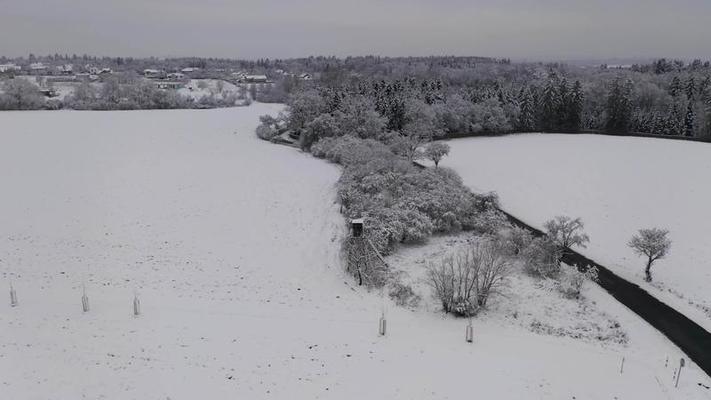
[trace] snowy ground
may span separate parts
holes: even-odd
[[[711,175],[711,144],[641,138],[580,135],[527,134],[493,138],[476,138],[451,141],[452,153],[441,164],[456,169],[468,185],[478,191],[497,191],[504,209],[538,227],[555,215],[567,215],[582,218],[591,241],[584,253],[638,284],[711,331],[711,247],[711,234],[707,224],[711,219],[711,191],[706,183]],[[669,229],[673,243],[670,255],[653,266],[654,283],[650,285],[643,280],[644,260],[634,254],[626,244],[638,228],[661,227]]]
[[[341,270],[337,244],[345,229],[333,197],[339,169],[294,149],[260,141],[254,135],[258,114],[279,112],[279,106],[255,104],[249,107],[207,110],[104,112],[0,112],[0,286],[7,288],[12,280],[21,305],[0,305],[0,399],[263,399],[461,398],[469,396],[506,399],[534,398],[545,399],[709,399],[711,393],[696,383],[711,384],[692,362],[684,371],[678,391],[671,384],[672,367],[663,368],[666,354],[676,361],[679,351],[600,291],[587,294],[630,333],[631,346],[603,346],[587,341],[536,334],[496,318],[475,320],[476,343],[464,343],[464,323],[429,310],[409,311],[356,287]],[[388,336],[377,336],[377,321],[384,307],[388,320]],[[134,292],[140,296],[143,314],[136,319],[130,314]],[[81,313],[81,285],[86,285],[92,311]],[[624,374],[618,374],[621,356],[627,356]]]

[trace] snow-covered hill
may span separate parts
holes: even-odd
[[[692,362],[686,367],[678,391],[671,384],[673,366],[664,367],[665,356],[677,361],[678,350],[603,293],[590,294],[631,333],[628,347],[605,347],[592,343],[539,335],[494,321],[475,321],[475,344],[464,342],[464,323],[424,309],[415,312],[395,307],[379,295],[357,288],[342,271],[337,251],[345,228],[334,199],[338,168],[296,150],[260,141],[253,134],[259,114],[279,112],[279,107],[254,103],[251,107],[208,110],[105,112],[0,112],[0,288],[14,283],[20,306],[0,305],[0,399],[306,399],[321,398],[344,399],[436,399],[472,397],[510,399],[708,398],[709,392],[696,384],[709,381]],[[377,336],[378,317],[384,308],[388,319],[388,336]],[[80,299],[85,284],[92,310],[83,314]],[[131,315],[134,293],[142,300],[142,316]],[[618,372],[622,356],[627,356],[624,374]]]

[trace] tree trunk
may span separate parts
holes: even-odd
[[[653,261],[654,260],[650,257],[648,260],[648,262],[645,269],[645,281],[650,282],[652,281],[651,268]]]

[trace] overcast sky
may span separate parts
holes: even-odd
[[[392,0],[386,1],[366,0],[67,0],[0,0],[0,55],[17,56],[30,54],[68,53],[119,56],[209,56],[239,58],[281,58],[312,55],[474,55],[523,59],[569,59],[623,57],[688,57],[711,58],[711,0]]]

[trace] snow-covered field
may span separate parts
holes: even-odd
[[[642,138],[579,135],[527,134],[492,138],[470,138],[451,141],[452,154],[441,163],[458,171],[469,186],[478,191],[497,191],[504,209],[540,228],[546,220],[556,215],[566,215],[582,218],[591,241],[584,253],[645,288],[651,293],[711,330],[711,231],[708,226],[711,219],[711,191],[708,181],[711,174],[711,144]],[[639,228],[666,227],[673,241],[671,252],[667,258],[657,262],[652,269],[655,282],[651,285],[643,281],[644,260],[633,253],[626,243]]]
[[[102,112],[0,112],[0,287],[16,286],[20,306],[0,305],[0,398],[5,399],[364,399],[529,398],[550,399],[706,399],[711,393],[696,383],[710,383],[692,362],[686,365],[678,390],[672,387],[673,366],[680,355],[677,349],[595,287],[588,295],[628,331],[631,344],[603,346],[591,342],[535,334],[495,318],[475,320],[475,344],[464,343],[464,321],[451,319],[429,310],[412,311],[396,307],[380,295],[355,287],[341,269],[338,248],[345,229],[334,200],[338,168],[292,149],[257,140],[253,133],[259,114],[279,112],[279,106],[258,104],[248,107],[208,110]],[[388,336],[377,336],[378,317],[384,308],[388,319]],[[83,314],[80,300],[84,284],[92,309]],[[142,300],[142,316],[132,316],[133,294]],[[619,371],[621,357],[626,357],[623,375]]]

